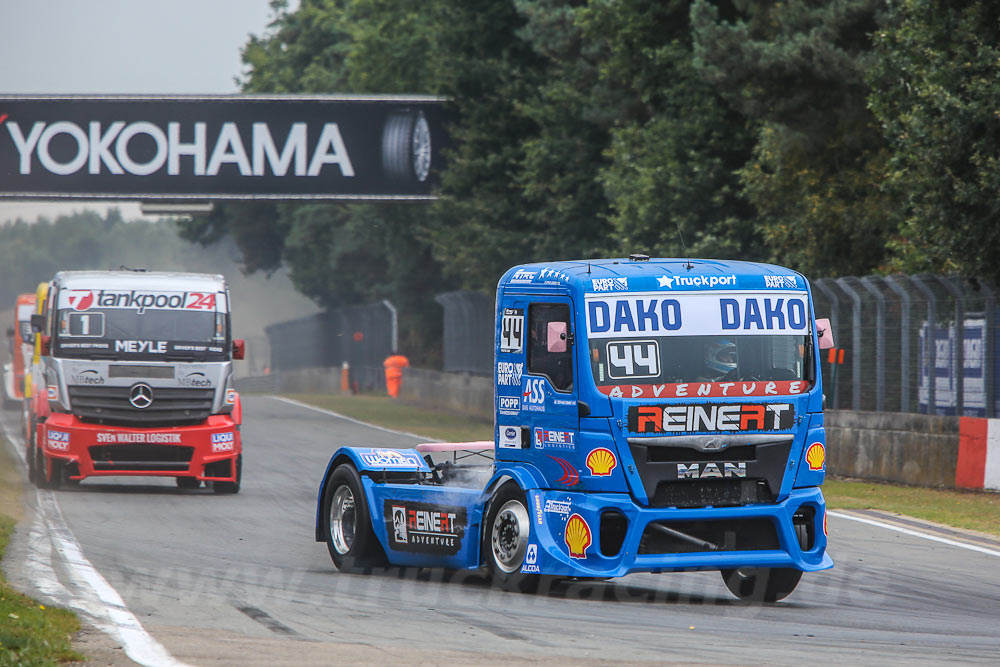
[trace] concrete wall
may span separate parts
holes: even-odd
[[[465,374],[446,373],[430,370],[407,368],[404,372],[400,398],[408,403],[443,408],[492,422],[494,410],[493,406],[494,390],[492,378]]]
[[[829,410],[825,414],[827,437],[827,470],[833,474],[876,480],[899,482],[924,486],[954,488],[959,444],[959,418],[908,413],[882,413],[861,411]]]

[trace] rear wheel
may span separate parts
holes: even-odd
[[[482,550],[485,557],[486,565],[494,582],[507,589],[523,592],[536,590],[540,582],[540,575],[521,573],[528,549],[531,531],[531,524],[524,493],[516,482],[510,481],[501,486],[492,497],[484,528]]]
[[[59,489],[63,478],[63,468],[62,461],[57,459],[50,459],[45,456],[41,448],[36,448],[37,455],[36,462],[36,471],[37,487],[45,489]]]
[[[362,492],[360,476],[351,464],[342,464],[335,469],[328,482],[324,494],[323,515],[326,519],[326,537],[328,549],[335,566],[342,572],[361,572],[385,561],[384,554],[373,531],[369,508]]]
[[[218,494],[235,494],[239,492],[241,483],[242,456],[240,453],[235,460],[235,482],[213,482],[213,491]],[[181,479],[194,479],[192,478],[177,478],[179,487]]]

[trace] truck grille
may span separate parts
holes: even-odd
[[[73,413],[84,422],[114,425],[153,425],[162,426],[191,424],[203,422],[211,413],[214,397],[214,389],[192,388],[153,388],[153,402],[144,409],[135,408],[129,401],[130,387],[86,386],[69,386],[68,391]]]
[[[194,447],[182,446],[140,444],[126,444],[124,445],[109,445],[93,446],[89,448],[94,470],[99,471],[187,471],[194,451]]]
[[[779,434],[767,440],[762,439],[752,444],[739,444],[720,450],[702,451],[692,447],[674,446],[672,441],[684,442],[690,438],[669,438],[655,439],[629,438],[629,446],[650,507],[677,507],[734,506],[775,502],[781,487],[793,441],[792,436]]]
[[[655,522],[667,527],[668,531],[660,530],[653,523],[647,526],[641,538],[638,550],[639,555],[654,554],[687,553],[710,551],[743,551],[780,549],[780,544],[774,523],[768,518],[722,520]],[[715,547],[707,547],[704,543]]]

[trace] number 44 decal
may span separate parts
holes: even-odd
[[[524,320],[523,309],[505,308],[503,313],[501,329],[500,352],[509,353],[518,353],[522,351],[523,347],[523,338]]]

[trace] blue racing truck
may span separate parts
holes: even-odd
[[[825,502],[820,488],[825,476],[825,438],[819,349],[834,346],[827,320],[816,321],[808,282],[801,274],[778,266],[735,261],[659,259],[634,254],[628,258],[530,264],[511,268],[499,281],[496,301],[494,442],[477,443],[430,443],[406,450],[342,447],[333,454],[320,485],[315,538],[326,543],[335,565],[342,571],[362,571],[378,565],[486,569],[499,584],[518,590],[531,589],[542,576],[609,578],[637,572],[720,570],[728,590],[743,600],[777,601],[793,591],[803,573],[829,568]]]

